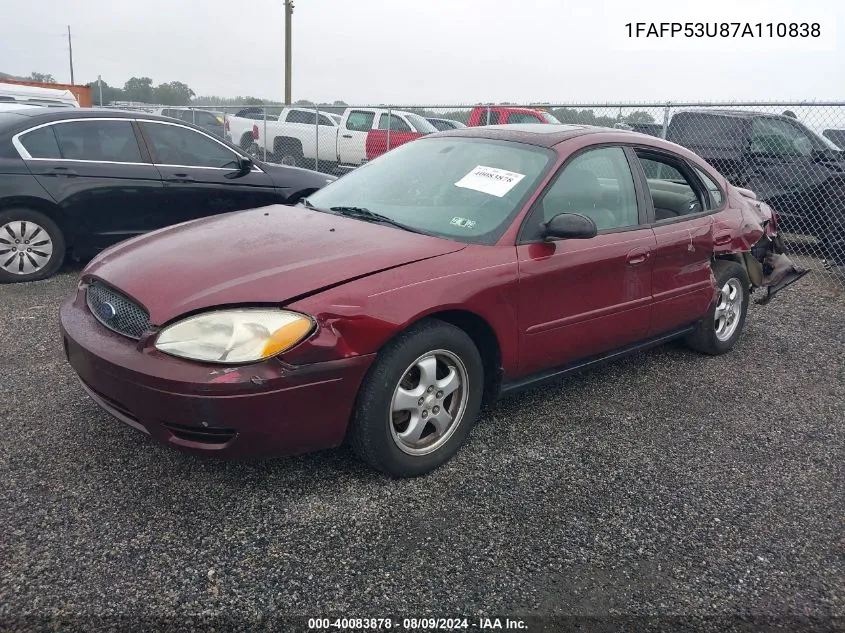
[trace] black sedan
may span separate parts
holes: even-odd
[[[293,204],[336,178],[304,169],[265,163],[245,155],[241,150],[190,124],[145,113],[81,109],[32,109],[0,112],[0,282],[29,281],[48,277],[58,270],[66,254],[85,258],[123,239],[173,224],[220,213],[280,203]]]

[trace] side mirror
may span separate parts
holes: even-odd
[[[251,170],[254,165],[254,162],[252,158],[247,156],[239,156],[237,163],[238,163],[238,171],[241,173],[247,173]]]
[[[543,224],[543,237],[548,240],[555,239],[588,239],[597,235],[597,226],[594,220],[582,214],[574,213],[562,213],[553,217],[547,222]]]

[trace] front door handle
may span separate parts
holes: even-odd
[[[342,137],[345,138],[350,139],[354,137],[350,134],[343,134]]]
[[[166,182],[176,183],[195,182],[195,179],[191,176],[187,174],[183,173],[177,173],[172,176],[167,178],[166,177]]]
[[[637,248],[629,252],[626,257],[626,263],[631,266],[634,266],[642,264],[646,262],[650,256],[650,250],[643,248]]]

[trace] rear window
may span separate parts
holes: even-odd
[[[117,162],[142,162],[142,156],[131,123],[127,121],[98,121],[93,120],[60,123],[53,126],[63,158],[79,160]]]
[[[513,112],[508,114],[508,123],[513,124],[538,124],[543,122],[534,115],[534,114]]]
[[[32,158],[42,158],[55,159],[62,158],[52,125],[34,130],[23,135],[19,138],[21,143]]]
[[[668,133],[668,140],[697,151],[702,148],[742,150],[747,146],[747,120],[739,117],[702,114],[691,114],[679,113],[673,117],[670,123]]]

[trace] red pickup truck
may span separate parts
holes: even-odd
[[[470,115],[468,123],[468,127],[500,124],[535,123],[540,124],[544,123],[555,124],[561,123],[547,111],[522,107],[500,106],[478,106],[473,109]]]

